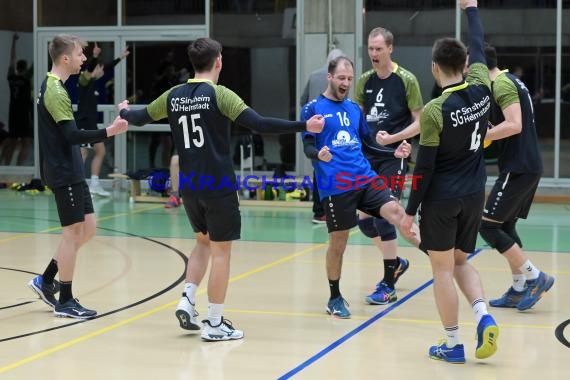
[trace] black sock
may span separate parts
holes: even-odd
[[[394,289],[394,277],[395,271],[398,265],[398,258],[394,259],[392,259],[384,260],[384,278],[383,280],[386,285],[392,289]]]
[[[330,299],[333,299],[338,297],[341,295],[339,285],[339,281],[341,280],[330,280],[329,278],[329,285],[331,294]]]
[[[61,281],[60,284],[60,290],[59,303],[62,304],[73,298],[72,291],[72,283],[71,281],[67,282]]]
[[[54,259],[52,259],[46,268],[42,276],[43,280],[44,283],[48,285],[52,284],[56,275],[58,271],[57,261]]]

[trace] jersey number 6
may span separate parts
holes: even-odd
[[[479,132],[479,127],[480,121],[476,122],[474,130],[472,134],[471,135],[471,143],[470,150],[477,151],[477,150],[480,146],[481,139],[481,135]]]

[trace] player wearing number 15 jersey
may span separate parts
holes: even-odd
[[[189,45],[188,54],[196,74],[194,78],[167,91],[145,108],[138,110],[129,110],[127,101],[123,101],[119,106],[121,116],[137,126],[167,117],[179,155],[180,169],[180,185],[185,209],[196,236],[196,245],[189,257],[184,291],[175,313],[182,328],[190,330],[200,330],[194,305],[196,291],[206,272],[211,257],[211,264],[208,291],[209,307],[201,336],[204,341],[219,341],[241,339],[244,332],[234,328],[231,323],[223,318],[223,305],[228,284],[232,241],[240,238],[241,221],[230,148],[231,130],[230,121],[262,133],[286,133],[306,131],[317,133],[322,130],[324,123],[322,116],[316,115],[306,122],[292,121],[262,117],[246,105],[240,97],[230,90],[217,84],[222,65],[221,43],[208,38],[199,38]]]

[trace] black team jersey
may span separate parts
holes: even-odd
[[[377,132],[382,130],[392,134],[398,133],[412,123],[412,115],[410,110],[418,110],[424,107],[417,78],[410,72],[394,62],[393,72],[386,78],[380,78],[373,69],[363,73],[356,84],[355,93],[355,101],[364,109],[371,137],[375,140]],[[398,142],[390,145],[395,148],[400,144]]]
[[[16,74],[14,67],[10,66],[7,77],[8,82],[10,89],[9,118],[10,128],[16,128],[27,129],[31,128],[31,105],[33,104],[31,98],[32,93],[31,86],[31,82],[26,73],[22,74]]]
[[[62,132],[62,127],[57,123],[74,120],[71,102],[67,90],[58,76],[48,73],[40,88],[37,100],[39,146],[40,150],[40,169],[42,178],[48,187],[53,188],[79,183],[85,180],[84,165],[79,146],[71,144]]]
[[[407,215],[414,215],[423,200],[442,200],[462,197],[484,191],[486,180],[483,147],[491,106],[490,80],[483,50],[483,34],[477,9],[471,7],[466,9],[469,25],[470,64],[468,77],[460,83],[444,88],[442,95],[428,103],[425,107],[420,120],[420,146],[414,175],[422,175],[417,180],[417,190],[412,190],[406,210]]]
[[[229,120],[233,121],[248,107],[238,95],[224,86],[217,85],[208,80],[190,79],[187,83],[174,87],[164,93],[147,107],[148,114],[153,120],[157,120],[168,117],[177,151],[180,156],[180,188],[188,188],[206,197],[219,197],[232,192],[236,190],[236,180],[230,150],[231,125]]]
[[[96,88],[96,79],[92,77],[88,79],[84,70],[80,74],[78,81],[77,96],[77,115],[76,119],[79,127],[83,129],[97,129],[97,123],[98,117],[97,108],[99,95]],[[104,71],[111,69],[120,62],[121,58],[117,58],[104,66]],[[93,71],[98,62],[96,58],[92,58],[87,65],[87,71]]]
[[[501,173],[542,173],[543,166],[539,148],[535,122],[533,104],[529,91],[523,82],[514,75],[504,69],[495,79],[492,84],[493,97],[496,103],[493,106],[490,121],[494,126],[504,121],[502,110],[515,103],[520,103],[522,118],[522,129],[520,133],[500,140],[500,145],[498,157],[498,165]]]
[[[480,62],[469,66],[469,73],[465,82],[451,87],[444,88],[441,96],[427,103],[421,118],[420,137],[420,145],[432,147],[437,147],[437,156],[435,169],[425,200],[437,200],[454,198],[475,193],[483,189],[486,182],[486,176],[483,151],[483,140],[485,136],[490,111],[491,99],[487,67]]]

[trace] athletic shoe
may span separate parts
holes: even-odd
[[[394,273],[394,285],[395,285],[399,278],[408,270],[409,266],[409,260],[402,258],[398,257],[399,263],[399,264]]]
[[[384,282],[380,282],[373,293],[365,297],[365,301],[370,304],[379,305],[384,305],[397,300],[397,296],[395,290],[391,288]]]
[[[169,199],[168,200],[164,205],[165,208],[176,208],[180,206],[181,202],[180,203],[180,198],[175,195],[170,195]]]
[[[501,297],[497,299],[493,299],[489,301],[489,305],[493,307],[509,308],[513,308],[517,307],[517,305],[522,299],[525,294],[525,290],[521,291],[517,291],[511,286]]]
[[[220,324],[216,326],[212,326],[209,320],[203,320],[203,329],[201,335],[202,340],[207,341],[222,341],[235,340],[242,339],[244,335],[243,331],[235,329],[230,321],[222,317]]]
[[[111,193],[103,189],[100,183],[98,182],[96,183],[91,183],[89,187],[89,190],[91,194],[99,195],[100,196],[107,197],[111,195]]]
[[[461,364],[465,363],[465,359],[464,348],[463,344],[458,344],[452,347],[448,347],[445,338],[433,346],[429,347],[429,357],[432,359],[439,360],[454,364]]]
[[[495,321],[491,315],[487,314],[482,317],[477,327],[477,337],[476,358],[480,359],[484,359],[490,357],[496,352],[497,348],[497,342],[499,335],[499,329]]]
[[[98,314],[95,310],[91,310],[86,308],[79,304],[78,300],[72,298],[62,304],[57,304],[54,309],[54,315],[60,317],[66,317],[80,319],[89,319],[94,317]]]
[[[28,286],[47,304],[51,307],[55,307],[58,303],[54,295],[58,292],[60,287],[58,282],[54,280],[54,282],[49,285],[44,283],[42,275],[38,275],[28,282]]]
[[[312,220],[312,223],[315,224],[326,224],[326,215],[321,215],[323,216],[314,216]]]
[[[200,314],[195,310],[195,305],[191,303],[186,293],[182,293],[182,297],[179,302],[176,309],[175,314],[180,324],[180,327],[187,330],[200,330],[201,328],[196,317]]]
[[[326,312],[330,315],[342,319],[349,319],[351,315],[350,311],[347,307],[349,306],[348,302],[341,296],[340,296],[333,299],[329,300],[327,305]]]
[[[543,272],[540,272],[539,277],[534,280],[527,280],[526,283],[527,287],[525,293],[523,297],[517,305],[517,310],[522,311],[527,310],[536,304],[544,294],[546,292],[553,286],[555,279]]]

